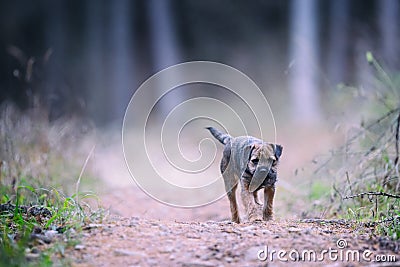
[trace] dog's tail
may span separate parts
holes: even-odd
[[[206,129],[208,129],[215,138],[223,144],[227,144],[230,141],[232,137],[230,135],[223,133],[212,127],[206,127]]]

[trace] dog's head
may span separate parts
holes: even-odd
[[[249,173],[251,173],[253,177],[252,178],[249,187],[249,191],[252,192],[256,191],[262,184],[269,186],[272,186],[275,182],[277,178],[277,169],[280,157],[282,153],[283,147],[280,145],[268,143],[262,142],[264,143],[254,144],[250,145],[250,149],[248,149],[248,155],[244,155],[247,160],[246,167]]]

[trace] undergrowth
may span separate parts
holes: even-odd
[[[387,236],[393,239],[400,239],[400,185],[399,172],[400,88],[400,73],[387,73],[369,51],[367,52],[367,59],[375,73],[376,77],[373,87],[369,90],[362,88],[349,87],[341,89],[349,90],[352,95],[363,96],[368,102],[368,115],[370,119],[361,121],[359,125],[353,127],[346,133],[347,139],[344,145],[337,149],[332,150],[330,154],[319,158],[319,162],[314,174],[317,183],[331,184],[331,190],[320,199],[316,208],[322,217],[339,217],[357,221],[366,224],[374,226],[375,234]],[[354,94],[353,90],[361,90],[364,92]]]
[[[86,175],[84,171],[94,148],[90,142],[82,142],[89,133],[85,125],[78,119],[59,120],[50,123],[47,118],[46,112],[38,108],[23,113],[11,104],[5,104],[0,109],[0,144],[0,197],[0,266],[49,266],[59,261],[63,265],[68,264],[68,260],[63,258],[64,250],[70,246],[76,245],[79,240],[79,231],[85,223],[98,222],[103,218],[103,210],[98,206],[99,202],[96,195],[92,192],[83,190],[82,187],[90,185],[90,176]]]

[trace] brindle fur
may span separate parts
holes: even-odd
[[[257,206],[262,205],[258,200],[257,193],[259,190],[264,189],[264,204],[262,210],[262,216],[263,220],[269,220],[273,218],[273,200],[275,193],[275,183],[277,179],[277,169],[283,146],[265,142],[259,139],[249,136],[232,137],[219,131],[212,127],[208,127],[207,128],[215,138],[225,145],[221,162],[220,169],[224,179],[225,188],[230,204],[231,213],[233,222],[239,223],[240,220],[236,198],[236,191],[239,181],[241,185],[241,197],[247,216],[250,221],[259,220],[257,213]],[[264,170],[265,176],[255,187],[252,181],[258,168]],[[254,187],[253,191],[249,190],[249,187]]]

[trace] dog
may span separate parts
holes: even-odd
[[[248,219],[251,221],[261,220],[257,214],[257,205],[263,205],[258,201],[257,192],[264,187],[264,202],[262,210],[262,219],[266,221],[273,219],[273,201],[275,193],[275,184],[277,180],[277,169],[283,148],[281,145],[268,143],[251,136],[247,136],[233,137],[227,134],[223,133],[212,127],[206,127],[212,135],[225,146],[220,166],[220,170],[224,180],[225,188],[230,204],[230,208],[233,222],[240,223],[240,220],[236,198],[236,190],[239,181],[241,185],[241,197]]]

